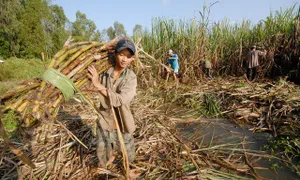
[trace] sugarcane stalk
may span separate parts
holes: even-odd
[[[4,111],[6,111],[10,109],[12,108],[10,107],[14,104],[12,103],[9,104],[4,107]]]
[[[40,82],[36,83],[35,83],[31,85],[20,85],[20,86],[13,89],[13,90],[6,93],[1,96],[0,97],[0,101],[4,99],[10,98],[11,97],[15,95],[23,92],[26,91],[33,89],[39,86],[40,84]]]
[[[28,92],[26,95],[22,96],[14,103],[13,104],[13,105],[9,108],[14,110],[20,105],[21,105],[25,98],[27,98]],[[7,110],[6,107],[5,110]]]
[[[82,60],[87,59],[85,58],[92,55],[92,53],[96,53],[98,51],[94,51],[94,52],[89,53],[79,59],[74,61],[73,64],[72,64],[64,69],[63,71],[63,75],[64,73],[65,75],[69,73],[73,68],[74,70],[74,67],[78,65]],[[106,58],[108,56],[107,53],[108,52],[105,52],[100,54],[101,58]],[[80,72],[81,71],[77,72],[80,73]]]
[[[125,144],[124,140],[119,124],[114,107],[112,105],[112,101],[110,97],[111,97],[108,91],[107,91],[110,103],[111,109],[111,113],[112,111],[113,116],[117,129],[118,139],[120,144],[121,150],[123,157],[123,164],[125,172],[125,175],[126,179],[129,179],[129,171],[130,171],[128,155]]]
[[[59,105],[58,107],[57,107],[51,112],[53,120],[52,118],[53,121],[54,119],[57,115],[59,111],[60,107]]]
[[[83,42],[76,42],[64,47],[64,48],[54,55],[53,59],[57,60],[58,57],[62,56],[62,54],[63,54],[67,51],[72,49],[77,46],[81,46],[86,45],[93,43],[98,43],[100,42],[85,41]]]
[[[86,79],[83,79],[74,83],[79,89],[84,83],[88,81],[88,78],[84,78]]]
[[[73,47],[78,46],[87,45],[93,43],[98,43],[100,42],[92,41],[85,41],[81,42],[75,42],[65,47],[68,49],[75,48]],[[100,43],[102,43],[101,41]]]
[[[95,67],[98,71],[99,73],[101,71],[102,72],[107,69],[107,68],[111,66],[112,65],[108,62],[108,58],[104,58],[99,61],[95,62]]]
[[[73,56],[70,58],[74,59],[79,56],[82,52],[86,51],[92,47],[101,46],[103,46],[104,43],[102,42],[98,43],[100,42],[96,42],[90,41],[92,42],[75,43],[71,45],[72,49],[69,48],[64,54],[59,57],[57,61],[57,65],[61,63],[63,61],[64,61],[67,56],[72,54],[75,53],[74,56],[73,58]],[[86,45],[87,44],[91,44],[87,46],[83,46],[81,45]],[[74,52],[79,51],[76,53]],[[77,46],[79,47],[74,47]]]
[[[44,94],[43,97],[43,99],[46,99],[52,94],[56,87],[52,85],[51,86],[51,87],[46,90],[43,94]]]
[[[63,96],[61,93],[54,103],[53,103],[48,107],[50,107],[50,111],[51,111],[57,107],[59,105],[63,98]]]
[[[55,90],[49,97],[51,99],[55,97],[60,93],[62,92],[57,88]]]
[[[63,65],[59,67],[58,71],[60,71],[66,67],[71,63],[80,55],[88,50],[94,46],[94,44],[91,44],[91,45],[84,47],[83,47],[79,50],[73,55],[69,58],[70,59],[66,61]]]
[[[85,79],[82,79],[76,82],[75,84],[78,88],[82,87],[85,83],[89,81],[90,80],[86,77],[83,78]]]
[[[104,67],[109,64],[108,61],[108,57],[104,56],[104,57],[100,59],[102,60],[99,60],[94,63],[95,67],[98,71],[101,70],[102,67]],[[84,71],[85,69],[86,68],[83,68],[77,72],[80,73]]]
[[[108,58],[103,58],[105,59],[100,59],[102,60],[98,61],[94,64],[98,72],[100,72],[104,67],[105,69],[105,70],[110,66],[108,62],[104,62],[108,60]],[[79,80],[86,76],[85,69],[89,64],[87,65],[77,72],[76,75],[75,74],[73,78],[76,82],[76,80]],[[100,69],[99,67],[100,65]]]
[[[89,52],[87,53],[85,53],[83,54],[69,65],[67,67],[61,66],[59,69],[60,72],[61,70],[62,74],[67,74],[73,69],[82,61],[87,57],[93,55]]]
[[[28,99],[27,101],[26,99],[25,102],[24,102],[17,108],[17,112],[21,112],[20,113],[24,111],[24,110],[27,106],[29,103]]]
[[[36,99],[39,100],[40,100],[43,92],[47,84],[45,81],[42,81],[42,82],[38,91],[37,90],[37,94]]]
[[[64,48],[55,54],[48,66],[47,68],[52,68],[55,64],[57,60],[60,56],[66,52],[67,48],[66,47]]]
[[[61,55],[62,57],[62,53],[63,54],[69,49],[67,48],[63,48],[63,49],[56,53],[53,58],[51,62],[54,61],[56,61]]]
[[[78,46],[80,47],[76,47],[67,51],[62,55],[59,57],[58,58],[55,65],[57,66],[58,65],[66,59],[66,57],[67,57],[72,54],[76,52],[82,48],[83,47]]]
[[[68,56],[68,52],[67,54],[66,52],[74,48],[76,46],[67,46],[65,47],[56,54],[55,55],[51,61],[48,67],[49,68],[53,68],[55,66],[59,65],[58,61],[60,60],[63,55],[65,55],[66,58]],[[88,44],[87,41],[86,44]]]
[[[86,74],[85,74],[82,72],[81,73],[77,73],[76,75],[77,76],[73,78],[76,79],[75,85],[79,88],[89,80],[89,78],[87,78]],[[104,63],[103,61],[98,61],[94,64],[99,74],[103,73],[106,70],[112,65],[107,62]],[[96,65],[99,65],[100,63],[100,68]],[[82,71],[84,70],[80,70]],[[78,79],[77,77],[78,75]]]
[[[103,50],[107,51],[108,50],[112,50],[119,40],[121,38],[115,38],[100,48],[101,52]]]
[[[95,60],[93,56],[88,57],[90,58],[86,58],[88,59],[84,61],[86,62],[84,62],[71,71],[67,76],[69,78],[70,78],[76,74],[77,72],[86,67],[90,64]]]
[[[157,62],[155,63],[158,63],[159,64],[167,70],[171,70],[169,67],[164,64],[160,62],[150,55],[143,50],[141,48],[137,47],[137,50],[143,53],[148,57],[153,60]]]

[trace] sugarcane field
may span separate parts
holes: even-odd
[[[281,180],[286,179],[293,180],[300,179],[300,3],[294,0],[266,2],[254,0],[252,7],[251,2],[231,1],[192,1],[188,4],[173,0],[146,3],[136,2],[90,2],[72,1],[26,0],[0,0],[0,180],[100,179],[161,180],[165,179],[234,180],[266,179]],[[132,32],[126,32],[125,27],[119,20],[126,22],[126,18],[135,24]],[[245,19],[239,19],[233,12],[240,8],[239,15]],[[253,7],[257,8],[250,15],[245,12]],[[150,27],[144,27],[147,20],[151,21]],[[107,28],[107,21],[113,25]],[[74,17],[69,19],[70,11]],[[182,14],[189,11],[192,15]],[[93,13],[98,15],[90,19]],[[222,7],[227,12],[223,15]],[[102,25],[105,29],[97,30]]]

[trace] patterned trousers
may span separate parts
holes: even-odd
[[[112,154],[112,152],[121,152],[120,142],[119,141],[118,137],[117,130],[110,131],[104,130],[103,129],[98,127],[97,130],[97,154],[100,164],[104,166],[110,158]],[[132,162],[135,158],[135,152],[134,139],[132,134],[124,133],[122,133],[124,141],[128,156],[129,162]]]

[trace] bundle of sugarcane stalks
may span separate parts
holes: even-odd
[[[53,71],[45,71],[48,73],[43,75],[43,79],[37,79],[25,82],[21,85],[4,94],[0,98],[1,102],[5,107],[0,111],[5,112],[9,110],[13,110],[18,113],[23,121],[22,125],[28,127],[33,124],[37,120],[49,120],[54,119],[57,113],[59,106],[64,100],[63,95],[67,101],[77,88],[80,89],[89,80],[87,76],[87,67],[94,64],[100,74],[110,66],[108,59],[109,53],[113,53],[113,48],[118,39],[115,39],[108,43],[96,42],[78,42],[66,46],[54,56],[47,69],[51,69]],[[75,85],[73,88],[72,82],[68,81],[65,77],[72,80]],[[62,91],[62,87],[68,91],[66,92]],[[47,79],[46,75],[51,76]]]

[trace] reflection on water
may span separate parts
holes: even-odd
[[[233,123],[229,120],[217,119],[213,119],[211,120],[201,120],[196,123],[180,123],[176,126],[181,136],[187,141],[191,141],[195,142],[202,147],[208,147],[225,144],[232,143],[236,143],[236,144],[244,142],[246,149],[250,149],[256,151],[264,151],[264,147],[268,142],[267,138],[272,138],[270,134],[266,133],[253,133],[250,131],[248,126],[241,127]],[[282,180],[283,179],[299,179],[300,177],[286,168],[285,167],[274,170],[270,167],[276,163],[283,166],[279,161],[275,159],[269,160],[266,158],[259,158],[259,160],[251,161],[252,164],[257,173],[261,176],[268,179]]]

